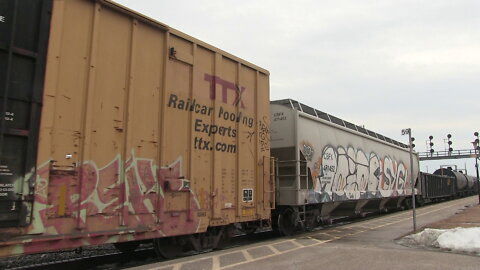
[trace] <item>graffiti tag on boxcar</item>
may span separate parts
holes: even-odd
[[[270,129],[266,117],[262,118],[264,119],[259,120],[258,125],[259,135],[260,145],[261,152],[270,151]]]
[[[158,217],[164,222],[163,226],[154,229],[157,237],[175,235],[182,233],[196,233],[199,229],[199,219],[193,216],[187,218],[186,211],[179,214],[184,218],[164,218],[167,198],[165,196],[165,184],[168,179],[183,179],[183,186],[188,180],[182,178],[182,157],[164,167],[158,167],[153,159],[137,157],[133,151],[130,157],[123,162],[119,155],[107,165],[101,168],[92,161],[87,161],[79,167],[82,176],[81,183],[85,187],[79,195],[76,186],[70,186],[67,190],[71,195],[64,197],[63,206],[57,202],[65,190],[59,183],[65,183],[78,180],[67,174],[54,177],[49,176],[50,171],[49,162],[45,163],[37,169],[37,187],[35,191],[35,201],[37,207],[33,209],[37,218],[31,228],[34,232],[36,226],[45,228],[46,233],[52,231],[59,234],[71,233],[73,223],[63,218],[55,218],[49,219],[49,217],[59,217],[61,207],[65,207],[64,211],[73,218],[77,217],[83,226],[98,226],[103,228],[117,226],[118,214],[122,211],[128,211],[127,215],[133,217],[127,220],[129,228],[141,228],[155,224]],[[188,189],[191,197],[188,208],[193,212],[197,211],[200,207],[197,195]],[[89,244],[103,244],[106,238],[98,239],[86,238]],[[83,212],[90,217],[95,216],[96,218],[79,217],[78,214]],[[121,190],[126,191],[123,199],[119,195]],[[120,170],[124,170],[124,180],[121,179]],[[126,164],[123,169],[121,164]]]
[[[247,138],[249,141],[250,142],[251,142],[253,137],[254,137],[255,133],[256,132],[253,132],[247,131]]]

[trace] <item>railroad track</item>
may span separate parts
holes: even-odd
[[[22,256],[0,260],[0,269],[11,270],[42,269],[66,269],[71,270],[82,269],[96,269],[100,270],[117,269],[122,269],[154,263],[168,261],[168,259],[159,258],[154,251],[152,244],[143,244],[133,252],[126,254],[120,252],[112,245],[105,245],[94,247],[88,247],[78,250],[55,252]],[[233,238],[230,244],[222,249],[225,250],[246,245],[283,237],[278,234],[271,231],[263,231],[252,234],[239,234]],[[361,218],[341,218],[335,219],[333,224],[320,226],[313,229],[315,231],[332,228],[376,218],[380,216],[386,216],[400,211],[393,211],[386,214],[381,214],[377,213]],[[196,252],[190,251],[184,253],[182,257],[192,256],[211,251]],[[300,235],[306,232],[299,232],[295,235]]]
[[[119,251],[112,245],[103,245],[101,246],[84,248],[83,251],[76,250],[46,253],[42,254],[28,255],[10,258],[0,262],[0,269],[11,270],[42,269],[66,269],[70,270],[79,269],[116,269],[129,267],[131,266],[121,267],[136,259],[147,259],[152,258],[151,262],[162,261],[158,259],[154,261],[155,253],[153,247],[143,246],[138,249],[127,256]]]
[[[81,269],[97,269],[101,270],[114,269],[121,269],[153,263],[158,262],[167,261],[167,259],[159,258],[156,254],[151,244],[143,244],[133,252],[126,254],[120,252],[112,245],[105,245],[74,250],[69,251],[53,252],[41,254],[27,255],[0,260],[0,269],[11,270],[44,269],[66,269],[70,270]],[[223,250],[229,249],[254,243],[283,237],[273,231],[262,231],[252,234],[237,234],[232,240]],[[315,230],[320,230],[323,228],[330,228],[343,225],[357,221],[365,220],[374,217],[366,217],[366,218],[350,220],[340,219],[336,223],[315,228]],[[190,251],[183,254],[184,257],[196,255],[212,251],[207,249],[207,251],[199,252]],[[296,233],[301,234],[302,232]]]

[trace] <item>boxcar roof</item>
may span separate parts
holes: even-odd
[[[156,20],[122,5],[112,0],[90,0],[93,1],[97,1],[105,5],[115,9],[120,12],[136,18],[146,23],[148,23],[156,27],[172,33],[187,40],[191,41],[202,46],[203,47],[215,52],[217,52],[226,57],[258,71],[267,75],[269,75],[269,71],[240,58],[233,55],[218,48],[207,43],[197,39],[184,33]]]

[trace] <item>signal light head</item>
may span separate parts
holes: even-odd
[[[432,134],[431,136],[430,134],[429,139],[432,140],[433,138]]]
[[[449,139],[453,136],[450,134],[448,134],[447,137]]]
[[[479,133],[478,132],[474,132],[474,136],[478,137],[479,135]]]

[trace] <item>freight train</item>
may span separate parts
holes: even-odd
[[[420,172],[418,176],[416,186],[422,192],[416,198],[417,202],[421,205],[428,203],[458,198],[478,194],[478,182],[477,178],[469,175],[467,175],[460,170],[455,170],[450,167],[437,169],[433,174],[422,172]]]
[[[413,171],[415,199],[420,205],[427,203],[473,195],[476,191],[476,178],[450,168],[442,168],[431,174],[420,172],[418,154],[413,153],[413,168],[410,168],[409,146],[364,128],[291,99],[271,101],[271,154],[277,161],[276,209],[272,212],[273,225],[283,234],[290,234],[296,230],[312,228],[322,223],[331,223],[333,219],[340,217],[363,216],[373,213],[408,208],[412,205],[411,174]]]
[[[369,130],[290,99],[271,102],[272,156],[278,160],[277,206],[274,218],[278,220],[279,230],[286,234],[300,227],[309,228],[321,222],[329,222],[337,216],[365,215],[370,212],[383,211],[401,208],[412,192],[410,174],[418,175],[419,167],[418,155],[413,155],[413,168],[410,168],[410,158],[408,146]]]
[[[111,243],[124,253],[133,250],[143,241],[153,242],[156,252],[165,257],[172,257],[185,249],[203,250],[219,247],[230,238],[236,227],[250,233],[259,228],[272,228],[286,234],[332,220],[339,215],[357,215],[405,207],[411,195],[410,176],[419,174],[418,155],[414,155],[413,169],[410,165],[408,146],[361,127],[292,100],[269,101],[269,72],[257,66],[108,0],[13,0],[0,2],[2,20],[0,24],[0,109],[3,116],[0,120],[0,257],[68,249]],[[421,197],[424,191],[417,180],[415,195]],[[437,176],[448,182],[449,176]]]

